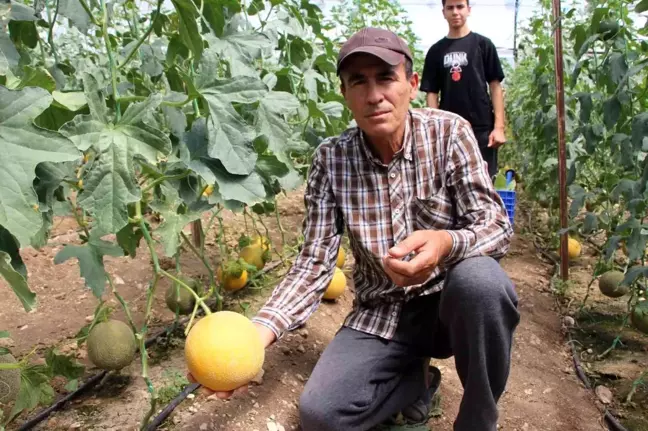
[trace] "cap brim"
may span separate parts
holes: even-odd
[[[363,46],[355,49],[350,52],[338,62],[337,73],[340,73],[343,63],[350,57],[355,54],[362,53],[369,54],[377,57],[386,63],[392,66],[396,66],[405,60],[405,55],[401,53],[385,48],[374,46]]]

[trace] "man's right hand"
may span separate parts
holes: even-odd
[[[223,399],[227,399],[231,397],[236,394],[247,393],[248,389],[248,384],[246,384],[241,387],[231,391],[221,392],[215,392],[203,386],[201,390],[204,394],[209,395],[215,394],[218,398]],[[261,337],[265,349],[275,342],[276,337],[274,333],[270,329],[265,326],[255,323],[254,324]],[[188,372],[187,379],[192,383],[196,383],[196,381],[192,375]]]

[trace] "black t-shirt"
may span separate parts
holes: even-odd
[[[422,76],[420,89],[424,92],[439,93],[440,99],[439,108],[460,115],[470,123],[475,133],[490,131],[494,126],[494,117],[493,108],[487,84],[496,80],[500,81],[504,80],[504,73],[495,47],[491,40],[475,32],[472,32],[461,38],[453,39],[445,37],[433,45],[427,53]]]

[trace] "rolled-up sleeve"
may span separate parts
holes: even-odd
[[[488,174],[485,162],[482,158],[472,129],[467,121],[460,119],[455,124],[448,147],[447,178],[447,186],[454,201],[456,228],[448,231],[453,238],[453,246],[444,263],[449,266],[465,258],[485,255],[500,258],[508,251],[513,231],[500,196],[496,191]]]
[[[324,143],[316,150],[308,175],[304,199],[306,213],[303,226],[304,240],[303,246],[286,277],[277,285],[269,299],[252,320],[269,328],[280,338],[286,330],[291,330],[301,325],[317,308],[332,277],[343,232],[343,224],[327,172],[327,156],[331,143]]]

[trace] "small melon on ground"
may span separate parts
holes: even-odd
[[[230,262],[225,265],[225,271],[220,266],[217,271],[217,279],[226,291],[233,292],[240,290],[247,284],[248,274],[247,270],[245,270],[243,265],[239,262]]]
[[[580,256],[582,251],[582,247],[579,241],[573,238],[568,238],[568,255],[570,260],[576,259]]]
[[[629,290],[628,286],[620,286],[621,281],[623,280],[625,276],[624,273],[616,270],[610,270],[603,274],[599,280],[599,291],[606,296],[613,298],[617,298],[627,294]]]
[[[338,253],[336,264],[336,265],[338,268],[342,268],[345,262],[346,254],[344,248],[340,247]]]
[[[336,267],[334,271],[333,277],[323,296],[324,299],[331,300],[337,299],[344,292],[347,283],[345,274],[340,268]]]
[[[87,339],[87,349],[88,357],[93,364],[97,367],[104,370],[119,370],[127,366],[133,361],[137,348],[135,336],[130,326],[121,321],[115,320],[109,320],[95,325],[90,332]]]
[[[167,288],[165,299],[168,308],[175,313],[177,306],[179,315],[186,315],[192,312],[195,305],[195,296],[190,293],[187,289],[175,282]],[[195,292],[198,283],[190,277],[182,276],[177,277],[181,280]]]
[[[637,303],[632,311],[631,318],[631,322],[634,327],[645,334],[648,334],[648,301],[644,300]]]
[[[0,410],[4,414],[3,419],[6,419],[10,411],[9,406],[14,402],[18,395],[21,382],[20,369],[16,368],[17,369],[10,369],[0,370]],[[13,363],[17,362],[15,358],[10,354],[0,355],[0,364]]]
[[[230,311],[220,311],[209,315],[198,321],[190,331],[186,339],[185,348],[185,357],[188,369],[197,382],[214,391],[229,391],[247,384],[261,371],[264,361],[265,349],[259,332],[255,325],[246,317],[241,314]]]
[[[239,256],[246,262],[251,265],[255,266],[257,270],[261,270],[265,266],[266,262],[270,260],[270,251],[266,248],[264,249],[262,245],[257,243],[246,246],[242,249]]]

